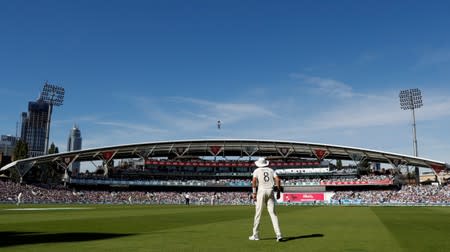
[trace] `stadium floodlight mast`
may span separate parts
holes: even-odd
[[[412,110],[413,128],[413,146],[414,156],[418,156],[417,140],[416,131],[415,113],[415,109],[417,109],[423,106],[421,91],[419,89],[415,88],[415,89],[404,90],[400,91],[399,97],[400,99],[400,103],[401,109],[406,110]]]
[[[400,91],[399,97],[400,99],[400,105],[401,109],[406,110],[411,110],[412,112],[412,117],[413,123],[412,121],[413,131],[413,148],[414,156],[418,156],[417,138],[416,133],[415,108],[416,109],[417,109],[423,106],[421,91],[419,89],[415,88],[415,89],[404,90]],[[418,184],[419,180],[419,174],[418,167],[415,168],[416,176],[416,181]]]
[[[48,113],[46,129],[45,147],[44,154],[48,154],[49,136],[50,128],[51,116],[53,108],[53,106],[61,106],[63,103],[65,91],[63,87],[55,86],[57,85],[52,85],[50,84],[46,81],[42,91],[41,94],[40,99],[49,104],[49,108]]]

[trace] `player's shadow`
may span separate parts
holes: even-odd
[[[107,239],[117,238],[122,237],[133,235],[134,234],[122,234],[100,233],[84,233],[80,232],[68,233],[49,233],[27,232],[0,232],[0,248],[5,247],[20,245],[27,245],[48,243],[67,242],[77,242],[98,240]]]
[[[287,242],[289,241],[301,239],[316,238],[324,237],[324,234],[311,234],[309,235],[293,236],[283,237],[282,243],[283,242]]]

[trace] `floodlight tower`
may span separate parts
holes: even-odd
[[[49,104],[49,108],[48,113],[46,129],[45,147],[44,154],[48,154],[49,136],[50,128],[51,116],[53,108],[53,106],[59,106],[63,104],[64,97],[65,91],[63,87],[55,86],[57,85],[52,85],[47,82],[46,82],[43,88],[40,98],[41,99],[45,102]]]
[[[416,89],[403,90],[401,91],[399,96],[401,109],[406,110],[412,110],[413,128],[413,146],[414,156],[418,156],[417,140],[416,133],[415,111],[415,109],[417,109],[423,106],[421,91],[419,89],[415,88]]]
[[[400,91],[399,97],[400,99],[400,105],[401,109],[406,110],[411,110],[412,112],[412,116],[413,124],[412,122],[413,130],[413,148],[414,156],[418,156],[417,138],[416,133],[415,108],[416,109],[417,109],[423,106],[421,91],[419,89],[415,88],[415,89],[404,90]],[[415,168],[416,176],[416,182],[419,183],[419,174],[418,167]]]

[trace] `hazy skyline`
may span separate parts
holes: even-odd
[[[54,108],[50,136],[61,152],[66,151],[67,139],[74,123],[80,127],[84,148],[153,141],[186,139],[229,138],[289,140],[351,146],[413,155],[411,112],[401,110],[398,96],[401,89],[421,88],[424,106],[416,111],[418,147],[419,156],[450,162],[450,136],[447,132],[450,124],[450,31],[449,2],[441,1],[282,1],[169,1],[16,1],[0,3],[0,90],[2,113],[0,120],[0,134],[14,135],[22,112],[26,112],[29,101],[36,100],[45,82],[65,87],[66,93],[64,105]],[[217,120],[221,120],[221,129],[217,129]]]

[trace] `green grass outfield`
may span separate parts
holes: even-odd
[[[254,210],[253,206],[138,206],[71,205],[24,205],[17,211],[15,205],[0,205],[0,251],[188,251],[349,251],[353,252],[362,251],[450,251],[450,207],[378,207],[282,206],[277,207],[282,232],[288,241],[280,243],[276,241],[267,211],[262,216],[260,241],[249,241],[248,237],[251,233]],[[22,210],[31,208],[51,208],[47,210]]]

